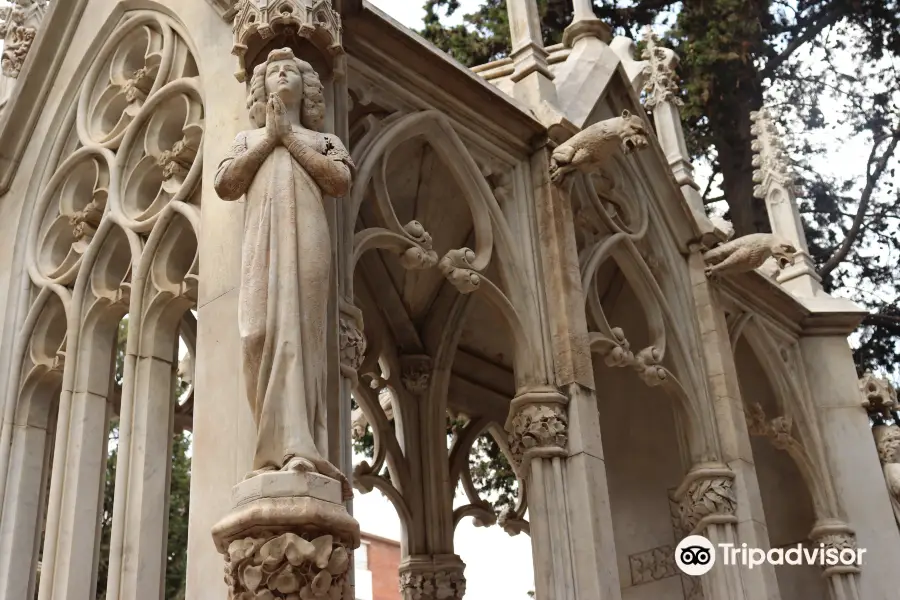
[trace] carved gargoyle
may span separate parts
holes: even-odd
[[[551,181],[560,184],[564,182],[568,174],[576,170],[587,172],[599,169],[618,147],[625,155],[648,146],[647,132],[643,119],[625,110],[620,117],[611,118],[594,124],[581,131],[555,149],[551,157],[550,173]]]
[[[705,271],[707,276],[718,276],[724,274],[735,274],[747,272],[762,266],[768,258],[772,257],[778,262],[778,266],[782,269],[793,263],[797,250],[792,244],[772,234],[764,233],[756,233],[747,235],[727,242],[705,253],[704,258],[708,266]]]

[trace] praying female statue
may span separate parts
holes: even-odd
[[[325,113],[323,86],[310,64],[296,58],[289,48],[271,51],[265,61],[253,70],[248,101],[251,120],[259,128],[239,133],[227,157],[219,165],[214,186],[221,199],[231,201],[246,197],[238,316],[247,396],[258,430],[252,476],[269,471],[315,472],[341,481],[345,498],[353,494],[343,473],[324,457],[327,450],[326,409],[326,316],[332,265],[329,229],[324,206],[325,197],[343,197],[350,189],[353,165],[349,154],[337,137],[322,132]]]

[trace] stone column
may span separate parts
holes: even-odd
[[[509,56],[513,61],[515,70],[510,79],[515,83],[514,92],[516,98],[535,108],[545,101],[555,104],[557,96],[552,74],[547,63],[547,53],[543,45],[540,23],[536,0],[508,0],[507,7],[509,18],[512,51]]]
[[[818,521],[809,535],[811,542],[820,546],[823,551],[851,551],[856,552],[858,548],[855,534],[849,526],[838,520]],[[823,576],[827,579],[831,600],[857,600],[861,598],[859,590],[857,577],[861,571],[857,566],[839,564],[834,566],[823,566]]]
[[[526,480],[535,574],[536,596],[539,600],[612,600],[621,598],[621,594],[593,373],[570,199],[567,192],[550,184],[547,167],[550,157],[545,149],[532,156],[532,171],[536,208],[537,234],[540,241],[541,282],[546,298],[545,313],[549,331],[544,352],[552,357],[555,386],[545,389],[522,390],[512,402],[507,427],[510,437],[510,446],[521,458],[518,474]]]
[[[896,557],[900,555],[900,532],[897,528],[879,459],[874,445],[868,416],[863,406],[864,399],[858,387],[855,367],[847,340],[842,332],[831,329],[827,335],[801,337],[800,346],[809,393],[816,405],[822,437],[829,442],[825,445],[826,456],[845,520],[853,525],[859,547],[866,549],[859,584],[859,598],[893,598],[900,587],[900,571],[896,564]]]
[[[573,5],[574,11],[572,23],[564,30],[563,42],[566,46],[571,48],[578,40],[584,37],[595,37],[607,45],[612,39],[610,27],[596,17],[594,13],[591,0],[574,0]]]
[[[672,495],[672,500],[676,503],[681,531],[685,537],[692,535],[703,535],[717,548],[723,544],[737,547],[741,545],[737,531],[737,497],[735,489],[735,474],[722,463],[701,463],[693,467]],[[726,598],[730,600],[739,600],[749,597],[742,583],[740,569],[717,564],[702,580],[705,597],[712,599]]]
[[[698,247],[688,258],[695,307],[697,313],[709,393],[717,428],[722,460],[734,476],[733,490],[737,501],[735,512],[738,542],[769,551],[770,542],[744,409],[725,315],[718,297],[704,273],[705,264]],[[751,570],[741,566],[741,577],[746,584],[744,588],[748,599],[777,600],[780,596],[774,566],[765,564]]]

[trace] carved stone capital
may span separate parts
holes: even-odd
[[[897,393],[890,381],[885,378],[876,377],[871,371],[867,371],[859,380],[859,388],[863,397],[862,404],[865,409],[871,414],[876,415],[890,416],[890,412],[898,409],[898,404]]]
[[[509,435],[510,450],[523,474],[527,473],[527,466],[532,458],[541,457],[565,456],[568,439],[567,398],[555,390],[549,389],[524,392],[512,400],[510,410],[510,415],[506,424],[506,430]]]
[[[819,545],[827,552],[840,554],[845,551],[857,552],[858,546],[855,533],[851,527],[842,521],[836,519],[817,522],[809,536],[810,540]],[[837,565],[823,565],[825,577],[857,573],[861,571],[858,565],[844,564],[843,558]]]
[[[410,556],[400,565],[400,590],[403,600],[461,600],[465,594],[466,582],[464,575],[465,564],[455,555],[436,555],[434,556]]]
[[[364,332],[364,327],[362,313],[359,309],[345,302],[341,302],[339,318],[339,343],[341,371],[345,376],[355,379],[356,373],[363,361],[367,345],[367,341]]]
[[[410,393],[416,396],[422,396],[426,394],[428,390],[433,364],[431,357],[424,355],[403,355],[399,358],[401,371],[400,378],[403,385]]]
[[[708,525],[724,523],[736,523],[737,498],[734,489],[734,473],[724,465],[706,464],[697,466],[690,471],[681,485],[673,494],[673,499],[677,504],[681,530],[686,536],[702,533]]]

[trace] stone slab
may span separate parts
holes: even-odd
[[[233,505],[237,508],[256,500],[270,498],[308,497],[336,504],[342,504],[342,492],[340,482],[328,477],[316,473],[302,472],[273,472],[260,474],[236,484],[232,490]]]

